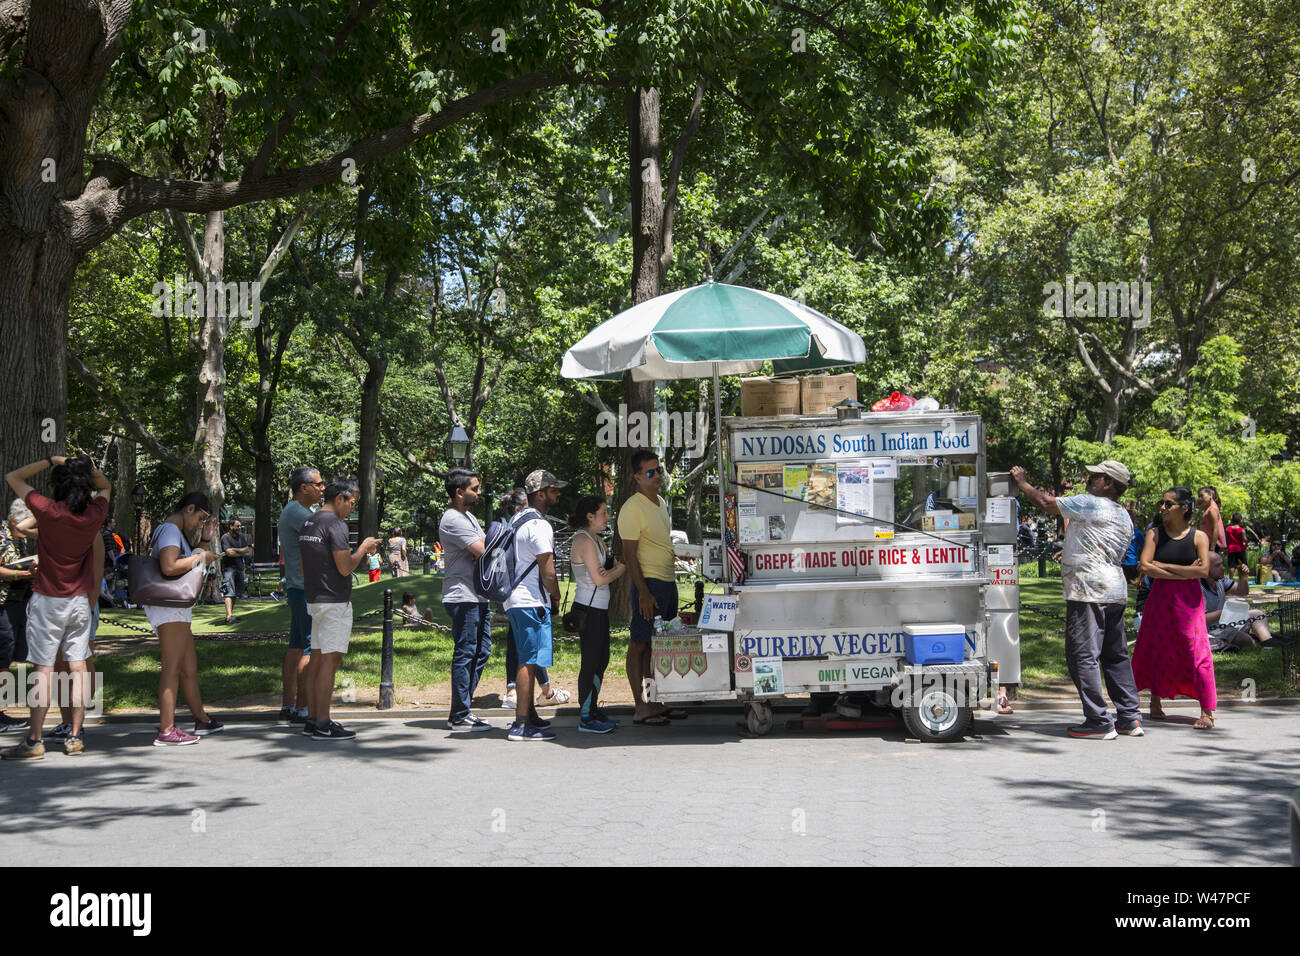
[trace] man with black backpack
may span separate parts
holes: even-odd
[[[512,549],[514,567],[510,569],[514,585],[504,603],[519,654],[516,715],[507,739],[514,741],[550,741],[556,736],[547,729],[550,724],[533,713],[534,686],[538,669],[552,665],[552,609],[559,604],[560,592],[554,564],[554,534],[545,516],[559,501],[559,489],[567,485],[548,471],[535,470],[526,477],[524,489],[530,506],[518,514],[506,529],[514,534],[507,546]]]
[[[449,471],[444,484],[449,499],[448,506],[439,523],[439,538],[445,557],[445,570],[443,588],[443,607],[452,622],[454,649],[451,670],[452,696],[448,725],[452,730],[489,731],[493,725],[471,713],[471,704],[473,695],[492,650],[489,603],[479,594],[475,579],[475,562],[484,553],[486,541],[481,526],[470,510],[477,505],[480,495],[480,478],[476,472],[457,466]]]

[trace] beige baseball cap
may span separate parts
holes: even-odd
[[[530,495],[549,487],[562,488],[567,487],[567,482],[557,479],[551,472],[539,469],[532,472],[525,478],[524,489],[526,494]]]
[[[1115,481],[1122,484],[1126,487],[1131,486],[1133,479],[1131,472],[1121,462],[1111,459],[1107,459],[1094,466],[1086,466],[1087,471],[1094,474],[1101,474],[1111,478]]]

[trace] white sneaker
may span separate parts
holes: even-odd
[[[559,688],[552,688],[552,694],[549,698],[543,695],[537,697],[536,703],[541,706],[551,706],[568,703],[571,699],[571,694],[566,690]]]
[[[517,706],[517,696],[515,688],[510,688],[502,699],[502,707],[505,709],[514,710]]]

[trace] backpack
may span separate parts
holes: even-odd
[[[474,589],[482,600],[503,603],[509,598],[513,590],[537,564],[536,559],[520,573],[516,573],[516,553],[515,544],[518,531],[527,523],[534,520],[546,521],[537,511],[530,509],[531,513],[525,512],[500,525],[487,541],[483,553],[474,564]]]

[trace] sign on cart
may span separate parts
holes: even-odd
[[[698,627],[704,629],[726,631],[733,631],[739,604],[739,595],[706,595]]]

